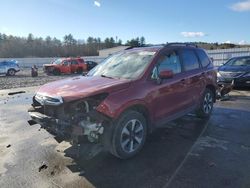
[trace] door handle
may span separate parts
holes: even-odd
[[[185,84],[186,79],[183,79],[179,82],[181,82],[181,84]]]

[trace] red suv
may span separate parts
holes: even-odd
[[[198,116],[202,118],[206,118],[210,116],[215,101],[216,85],[216,72],[209,58],[204,50],[190,44],[171,43],[165,46],[159,46],[129,49],[115,54],[105,60],[93,69],[85,76],[80,76],[50,83],[43,86],[39,89],[33,99],[32,107],[29,112],[32,119],[30,123],[39,123],[44,128],[50,132],[74,143],[81,144],[90,142],[94,145],[100,145],[107,149],[115,156],[125,159],[133,156],[141,150],[148,134],[152,132],[157,127],[165,125],[167,122],[180,117],[190,112],[195,111]]]
[[[79,73],[79,74],[85,71],[87,71],[87,65],[82,58],[61,58],[54,61],[50,64],[44,64],[43,67],[45,73],[49,74],[60,75],[61,73],[68,74],[75,73]]]

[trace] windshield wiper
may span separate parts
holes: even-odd
[[[107,76],[103,74],[102,73],[101,77],[112,79],[115,79],[113,77]]]

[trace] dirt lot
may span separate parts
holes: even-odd
[[[218,101],[211,118],[207,121],[202,120],[195,117],[191,114],[166,125],[165,128],[160,129],[148,137],[145,147],[140,154],[129,160],[120,160],[114,157],[107,152],[103,152],[94,158],[89,160],[76,157],[77,148],[72,148],[70,144],[65,142],[57,143],[54,138],[45,131],[38,125],[29,126],[27,122],[28,118],[27,109],[31,103],[31,98],[37,87],[9,90],[0,90],[0,188],[15,187],[67,187],[148,187],[244,187],[249,187],[250,171],[250,140],[249,136],[250,130],[250,91],[235,91],[231,93],[231,97],[229,101]],[[23,90],[27,92],[9,97],[6,93]]]
[[[16,76],[11,77],[7,76],[0,76],[0,90],[3,89],[7,89],[24,87],[39,86],[48,82],[49,82],[65,78],[70,77],[77,76],[77,74],[69,75],[53,76],[49,76],[44,73],[41,67],[39,70],[38,77],[31,77],[31,72],[30,68],[22,68],[20,72],[16,73]]]

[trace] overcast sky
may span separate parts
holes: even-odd
[[[36,37],[45,37],[49,35],[56,38],[62,39],[65,34],[71,33],[77,39],[85,39],[89,36],[105,38],[106,37],[117,36],[125,42],[129,39],[139,36],[144,36],[147,43],[160,43],[177,41],[181,42],[190,41],[219,42],[250,43],[250,0],[101,0],[97,1],[91,0],[1,0],[0,23],[0,33],[10,34],[20,36],[26,36],[32,32]]]

